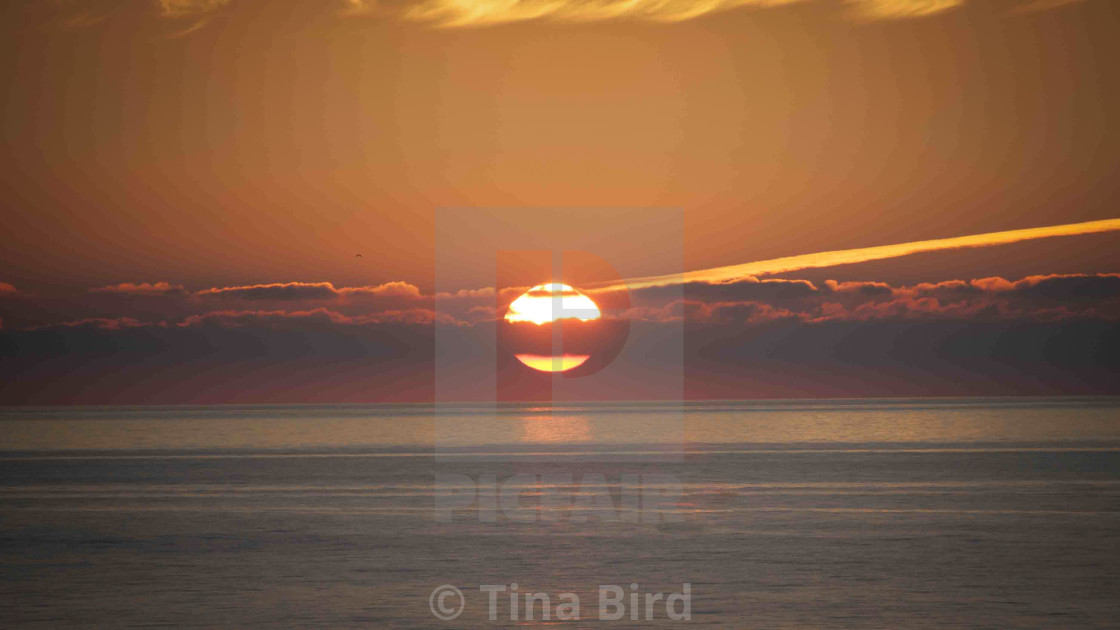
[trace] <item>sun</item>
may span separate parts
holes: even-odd
[[[567,284],[553,282],[534,286],[514,300],[510,305],[504,317],[505,321],[511,323],[529,322],[539,326],[565,319],[576,319],[582,321],[600,320],[601,312],[593,300]],[[576,368],[588,360],[590,355],[566,353],[554,356],[523,353],[519,353],[514,356],[525,366],[544,372],[562,372]]]
[[[504,319],[509,322],[531,322],[539,325],[567,318],[577,319],[584,321],[599,319],[602,315],[593,300],[566,284],[558,283],[548,283],[533,287],[514,300],[510,305]]]

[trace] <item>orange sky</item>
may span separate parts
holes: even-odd
[[[453,264],[436,277],[438,217],[461,211],[452,232],[464,249],[547,249],[561,227],[596,245],[588,250],[615,266],[613,278],[673,275],[694,271],[675,295],[636,292],[632,315],[660,324],[691,318],[705,328],[694,350],[704,382],[743,383],[742,370],[767,370],[739,356],[710,361],[758,341],[742,326],[805,326],[815,332],[930,320],[964,322],[1094,322],[1102,328],[1077,340],[1086,352],[1048,381],[1057,391],[1096,390],[1110,372],[1094,362],[1115,332],[1120,232],[1056,227],[1120,218],[1120,6],[1110,0],[21,0],[0,6],[0,82],[6,87],[0,145],[0,351],[18,353],[5,374],[27,374],[37,385],[12,385],[0,401],[96,395],[74,384],[98,368],[100,350],[126,343],[112,336],[140,335],[137,348],[180,348],[165,357],[136,352],[135,365],[171,364],[226,391],[209,398],[177,383],[173,400],[237,400],[285,393],[262,382],[235,385],[214,375],[308,334],[352,360],[346,335],[361,327],[369,336],[356,345],[409,367],[409,385],[385,395],[422,391],[432,332],[385,332],[397,328],[484,321],[510,296],[484,290],[495,285],[493,255]],[[250,354],[191,369],[183,360],[218,337]],[[477,208],[502,208],[502,233],[471,233]],[[785,374],[766,392],[822,392],[806,374]],[[339,399],[366,400],[361,387],[341,382],[300,392],[333,392]],[[433,294],[471,289],[455,296],[453,313],[432,313]],[[300,380],[274,363],[259,368],[288,384]],[[554,280],[511,269],[523,286]],[[58,348],[86,348],[93,356],[54,355]],[[1029,339],[1066,339],[1058,331],[1032,333]],[[162,389],[126,386],[140,399]],[[682,225],[666,226],[665,209],[677,212]],[[991,391],[1029,391],[1021,381]]]
[[[409,2],[364,12],[346,3],[235,1],[5,3],[0,74],[6,86],[2,159],[5,246],[0,254],[3,281],[20,286],[91,286],[121,282],[160,281],[205,286],[300,280],[362,286],[395,280],[430,284],[432,211],[439,206],[670,206],[684,209],[686,267],[696,269],[817,252],[1115,217],[1120,93],[1111,60],[1120,57],[1115,3],[1089,0],[1044,10],[1030,2],[866,3],[846,7],[809,1],[768,8],[730,1],[718,12],[668,24],[647,13],[608,20],[556,16],[489,27],[436,28],[440,23],[401,17]],[[1087,248],[1071,240],[1042,260],[1024,256],[1019,274],[1116,269],[1115,238],[1107,246]],[[917,5],[939,8],[928,16],[903,15]],[[651,255],[647,273],[664,273]]]

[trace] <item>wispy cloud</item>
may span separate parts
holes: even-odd
[[[442,27],[474,27],[533,20],[547,20],[563,22],[590,22],[625,19],[665,22],[680,22],[723,11],[746,8],[771,8],[799,4],[806,0],[419,0],[405,4],[399,13],[405,19],[430,22]],[[921,18],[941,14],[977,0],[834,0],[843,15],[858,21],[877,21]],[[1023,10],[1040,11],[1064,5],[1079,0],[1020,0]],[[361,10],[369,3],[358,0],[349,0],[347,13],[369,13]]]
[[[143,322],[131,317],[102,318],[89,318],[30,327],[27,331],[46,330],[64,328],[73,328],[92,329],[110,331],[118,331],[149,326],[165,326],[163,322],[155,324]]]
[[[344,18],[373,16],[425,23],[441,28],[469,28],[530,21],[581,23],[621,20],[674,23],[732,10],[764,9],[813,4],[813,0],[392,0],[386,3],[375,0],[335,0],[322,3],[326,10]],[[939,15],[970,4],[982,5],[984,0],[831,0],[831,6],[838,18],[872,22],[916,19]],[[232,4],[233,0],[150,0],[137,6],[155,7],[156,15],[177,24],[179,28],[166,36],[173,38],[185,37],[203,28]],[[1085,0],[1007,0],[1011,13],[1040,12],[1089,1]],[[62,28],[84,28],[101,22],[109,13],[96,13],[84,7],[63,19]],[[63,2],[68,8],[73,3]]]
[[[0,295],[14,295],[19,293],[19,291],[14,285],[4,282],[0,282]]]
[[[420,298],[421,294],[420,289],[416,286],[407,282],[399,281],[394,281],[374,286],[346,287],[337,288],[337,292],[341,295],[348,296],[404,297]]]
[[[434,22],[445,27],[481,26],[541,19],[572,22],[589,22],[622,19],[638,19],[667,22],[683,21],[711,13],[741,7],[770,7],[794,4],[802,0],[421,0],[407,6],[401,13],[405,19]]]
[[[155,0],[160,12],[163,17],[176,18],[195,17],[212,13],[226,7],[232,0]]]
[[[206,25],[216,13],[229,5],[232,0],[155,0],[161,17],[176,20],[188,21],[188,25],[172,33],[168,37],[173,39],[185,37],[197,31]]]
[[[61,26],[64,29],[69,29],[74,30],[88,28],[96,25],[100,23],[107,17],[107,13],[96,13],[86,10],[82,10],[68,16],[62,21]]]
[[[372,15],[377,9],[377,4],[376,0],[344,0],[344,7],[340,13],[349,16],[359,16]]]
[[[941,13],[955,8],[964,4],[964,0],[848,0],[853,16],[857,19],[877,21],[925,17]]]
[[[215,287],[197,292],[195,296],[203,298],[235,298],[249,300],[327,300],[343,297],[377,297],[422,298],[419,287],[403,281],[392,281],[378,285],[351,287],[335,287],[331,282],[294,282],[259,284],[225,287]]]
[[[317,308],[312,310],[296,311],[272,310],[268,311],[258,310],[236,311],[232,310],[216,311],[190,316],[176,325],[181,328],[208,325],[216,325],[228,327],[245,327],[284,324],[294,321],[316,322],[332,325],[431,325],[436,323],[458,325],[462,323],[445,314],[437,313],[431,309],[420,308],[383,311],[360,315],[348,315],[324,308]]]
[[[181,285],[173,285],[167,282],[162,281],[153,283],[146,282],[140,283],[124,283],[99,287],[89,290],[93,293],[104,293],[130,295],[143,295],[150,296],[161,295],[165,296],[186,295],[188,291]]]
[[[196,292],[196,296],[205,298],[220,297],[226,297],[250,300],[319,300],[336,298],[339,294],[332,284],[328,282],[307,283],[301,282],[260,284],[226,287],[216,287]]]
[[[669,286],[695,282],[703,282],[715,284],[739,281],[749,278],[814,268],[822,268],[894,258],[927,252],[996,246],[1037,239],[1120,231],[1120,218],[1079,223],[1014,230],[855,249],[821,252],[746,263],[678,274],[643,277],[626,280],[622,285],[630,289],[661,286]],[[597,288],[601,291],[617,288],[614,284]]]

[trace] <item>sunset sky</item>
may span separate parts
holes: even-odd
[[[1109,0],[637,0],[555,1],[27,0],[0,7],[0,78],[5,86],[0,174],[4,242],[0,252],[0,404],[401,401],[432,399],[432,352],[442,326],[472,331],[494,325],[505,305],[528,286],[560,278],[520,278],[508,286],[487,257],[440,272],[440,209],[502,208],[517,214],[521,238],[463,234],[481,248],[534,249],[563,216],[590,234],[621,275],[576,277],[612,305],[611,286],[630,288],[615,316],[629,320],[635,349],[658,326],[682,327],[684,395],[692,398],[1120,393],[1120,46],[1120,6]],[[677,257],[661,246],[664,209],[679,209]],[[630,384],[618,396],[656,396]]]

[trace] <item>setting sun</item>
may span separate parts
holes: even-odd
[[[511,302],[504,319],[509,322],[530,322],[540,325],[561,319],[570,318],[586,321],[599,319],[601,315],[597,306],[590,298],[566,284],[558,283],[548,283],[533,287]]]
[[[602,315],[594,301],[569,285],[561,283],[547,283],[532,287],[513,301],[510,305],[504,318],[508,323],[532,323],[538,326],[564,319],[576,319],[582,321],[598,320]],[[544,372],[563,372],[580,366],[589,359],[591,355],[563,353],[555,356],[526,353],[516,353],[516,358],[527,367]]]

